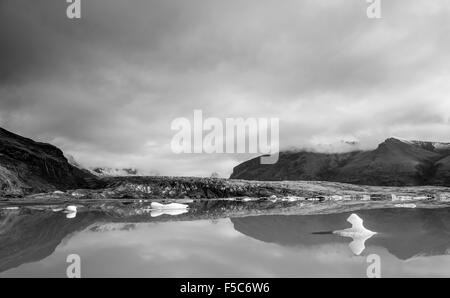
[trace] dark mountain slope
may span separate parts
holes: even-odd
[[[409,142],[391,138],[381,144],[374,151],[362,151],[339,154],[330,154],[307,152],[282,152],[278,162],[273,165],[261,165],[258,158],[243,163],[234,168],[231,178],[235,179],[258,180],[320,180],[369,185],[396,186],[433,185],[449,185],[450,177],[449,172],[450,168],[449,145],[442,143],[419,142],[415,141]]]
[[[269,181],[272,180],[327,180],[334,181],[333,179],[336,175],[338,169],[344,166],[357,155],[361,152],[354,152],[342,154],[329,154],[309,152],[281,152],[277,163],[272,165],[261,165],[259,157],[243,163],[234,168],[231,178],[234,179],[257,180]]]
[[[437,185],[450,185],[450,156],[448,156],[441,159],[434,163],[433,167],[434,169],[434,176],[431,178],[432,184]]]
[[[38,142],[20,136],[0,128],[0,195],[4,196],[11,195],[21,195],[30,193],[78,188],[88,188],[96,186],[98,180],[94,175],[70,165],[60,149],[52,145]]]
[[[426,150],[418,146],[412,145],[396,139],[391,138],[380,144],[376,150],[362,153],[357,156],[346,165],[339,170],[337,179],[343,179],[343,182],[372,185],[392,185],[396,186],[413,185],[420,185],[425,184],[432,173],[434,162],[440,159],[442,156],[435,152]]]

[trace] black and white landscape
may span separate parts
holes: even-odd
[[[450,277],[450,84],[449,1],[400,0],[396,1],[334,0],[313,1],[301,0],[223,0],[39,1],[0,1],[0,260],[0,277],[222,277],[226,278],[301,277]],[[268,154],[261,149],[261,122],[275,119],[269,139],[279,151]],[[173,141],[188,132],[188,147]],[[228,129],[229,119],[250,125]],[[247,143],[239,150],[239,135],[244,136]],[[275,156],[274,163],[265,164],[262,159]]]

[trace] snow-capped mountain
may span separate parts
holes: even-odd
[[[115,176],[119,177],[128,176],[142,176],[138,169],[130,168],[121,168],[123,169],[118,168],[98,167],[90,169],[92,173],[98,176]]]
[[[134,168],[122,168],[100,167],[85,167],[78,162],[76,160],[72,155],[65,155],[69,163],[70,164],[75,167],[82,170],[87,171],[96,176],[101,177],[116,177],[139,176],[159,176],[158,172],[150,171],[145,171]]]
[[[450,153],[450,143],[442,142],[421,141],[417,140],[409,140],[397,137],[392,137],[407,144],[409,144],[427,150],[437,152],[443,152]]]

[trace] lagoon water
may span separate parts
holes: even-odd
[[[3,214],[0,220],[0,277],[66,277],[66,270],[69,265],[66,261],[67,255],[78,254],[81,260],[81,277],[367,277],[368,256],[375,254],[380,257],[382,277],[450,277],[450,208],[436,209],[379,209],[354,212],[364,220],[364,226],[378,233],[367,239],[361,252],[352,251],[350,244],[354,239],[334,235],[332,231],[351,227],[346,220],[351,213],[320,215],[269,215],[203,220],[178,221],[176,215],[161,215],[161,221],[141,222],[122,222],[117,218],[109,220],[102,213],[84,212],[70,219],[64,214],[49,211]]]

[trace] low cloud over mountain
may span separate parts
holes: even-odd
[[[408,141],[396,138],[390,138],[379,145],[377,149],[370,151],[355,151],[347,153],[337,153],[333,154],[304,151],[287,151],[281,153],[278,163],[271,165],[261,165],[258,158],[247,161],[234,168],[231,178],[253,180],[321,180],[370,185],[397,186],[426,185],[450,185],[450,143],[440,143],[413,141]]]

